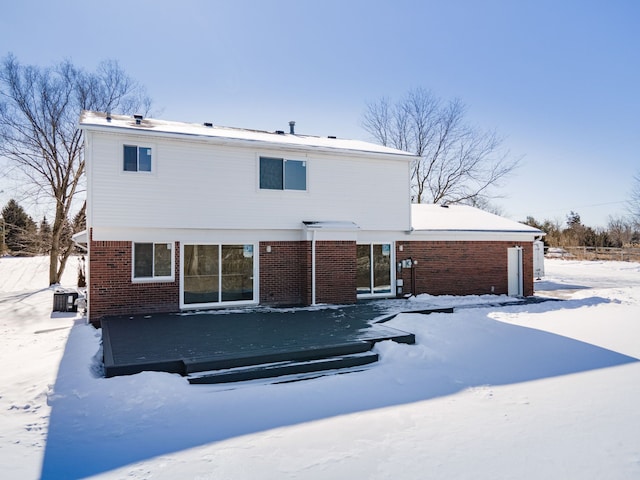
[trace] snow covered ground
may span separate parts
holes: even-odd
[[[536,283],[536,293],[566,299],[536,304],[495,307],[496,297],[419,297],[411,301],[414,307],[486,304],[475,308],[458,308],[454,314],[402,314],[388,324],[416,334],[418,344],[411,346],[385,342],[376,347],[382,360],[365,371],[285,384],[248,383],[234,386],[191,386],[180,376],[153,372],[108,379],[99,377],[99,333],[74,314],[51,313],[52,292],[47,286],[46,258],[0,258],[0,469],[2,479],[60,478],[141,479],[457,479],[569,479],[640,479],[640,264],[546,260],[546,278]],[[76,265],[72,262],[63,283],[73,285]]]

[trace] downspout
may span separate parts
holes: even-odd
[[[316,231],[314,228],[312,231],[312,273],[311,271],[312,279],[312,301],[311,305],[314,306],[316,305]]]

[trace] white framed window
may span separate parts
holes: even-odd
[[[132,276],[134,282],[140,282],[151,281],[155,282],[162,281],[174,281],[174,264],[173,243],[150,243],[138,242],[133,243]]]
[[[128,172],[152,172],[152,148],[148,146],[129,145],[125,144],[123,147],[123,171]]]
[[[394,265],[393,244],[389,243],[370,243],[365,244],[357,244],[357,296],[388,296],[394,293],[393,284],[393,267]]]
[[[307,191],[307,160],[295,160],[261,156],[259,159],[259,183],[260,189],[267,190],[288,190]]]
[[[181,307],[188,308],[225,304],[250,304],[257,303],[258,295],[258,261],[256,257],[257,245],[240,243],[234,244],[214,243],[216,244],[183,244],[181,250]]]

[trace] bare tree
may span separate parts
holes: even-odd
[[[607,234],[610,240],[611,247],[623,247],[631,244],[634,233],[633,223],[628,218],[609,216],[607,227]]]
[[[628,209],[636,225],[636,226],[640,226],[640,172],[634,176],[634,183],[632,189],[631,194],[628,205]]]
[[[420,158],[413,163],[411,175],[414,203],[460,203],[482,205],[496,195],[491,195],[491,188],[496,186],[518,166],[520,160],[510,158],[509,152],[503,149],[503,140],[495,132],[479,130],[468,125],[465,120],[466,107],[458,98],[445,103],[426,89],[419,88],[410,91],[399,101],[393,104],[386,98],[367,104],[362,123],[363,128],[382,144],[414,153]]]
[[[65,239],[69,223],[68,219],[77,194],[81,191],[85,165],[84,161],[82,132],[78,128],[78,121],[81,110],[118,111],[122,113],[147,113],[151,103],[143,88],[124,73],[117,62],[109,61],[101,63],[95,72],[86,72],[66,60],[50,68],[21,65],[11,53],[5,58],[0,66],[0,154],[17,166],[29,184],[51,199],[55,213],[51,229],[51,242],[49,280],[50,284],[58,283],[72,250]]]

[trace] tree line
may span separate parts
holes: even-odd
[[[636,220],[634,215],[628,216],[610,217],[606,227],[593,228],[583,224],[578,213],[571,211],[566,217],[564,224],[557,220],[545,220],[541,222],[530,216],[523,222],[547,233],[543,238],[545,246],[554,247],[611,247],[616,248],[640,246],[640,222]]]
[[[1,210],[0,228],[2,231],[0,241],[0,254],[10,254],[16,256],[50,255],[52,249],[53,237],[52,226],[45,215],[38,223],[12,198]],[[64,219],[60,240],[60,254],[67,256],[74,252],[76,247],[72,240],[72,236],[86,228],[86,217],[83,208],[72,219]]]

